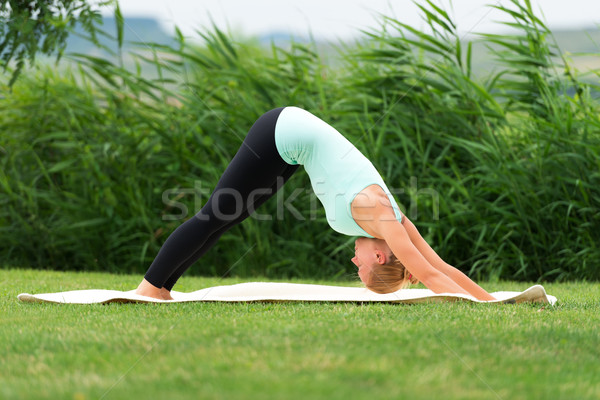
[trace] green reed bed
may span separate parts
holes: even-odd
[[[531,280],[599,279],[600,255],[600,132],[598,70],[583,74],[574,69],[553,42],[552,33],[533,12],[529,2],[515,0],[500,8],[514,34],[479,34],[475,40],[489,46],[495,61],[493,69],[473,71],[473,46],[459,35],[449,14],[428,1],[420,2],[428,29],[424,31],[382,16],[380,29],[365,32],[362,41],[338,47],[337,62],[325,62],[317,43],[262,47],[251,40],[237,40],[215,27],[198,32],[204,41],[200,47],[180,36],[176,46],[144,46],[133,71],[120,64],[83,55],[74,55],[70,71],[56,72],[46,68],[21,78],[10,91],[3,91],[0,107],[0,256],[3,264],[67,270],[88,270],[143,273],[169,233],[201,207],[255,119],[267,109],[285,105],[301,106],[334,125],[374,162],[406,213],[443,258],[476,278]],[[352,274],[352,241],[329,230],[306,175],[300,171],[285,187],[280,198],[269,201],[259,213],[267,218],[249,220],[229,232],[191,273],[222,275],[236,264],[230,274],[240,276],[339,278]]]

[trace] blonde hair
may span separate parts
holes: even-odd
[[[419,282],[405,267],[397,258],[395,255],[391,254],[390,257],[389,262],[385,264],[377,264],[372,267],[366,286],[371,291],[382,294],[391,293],[401,289],[405,288],[411,284],[415,284]]]

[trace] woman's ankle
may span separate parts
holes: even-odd
[[[134,293],[149,297],[157,298],[158,299],[162,299],[163,297],[162,293],[162,289],[159,288],[153,285],[145,279],[143,279]]]
[[[163,287],[163,288],[160,289],[160,295],[161,295],[163,299],[168,300],[173,300],[173,299],[170,293],[170,290],[167,289]]]

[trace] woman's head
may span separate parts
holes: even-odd
[[[391,293],[407,286],[418,282],[395,256],[385,241],[380,239],[360,238],[355,241],[355,257],[351,260],[358,268],[358,274],[361,280],[369,290],[379,293]]]

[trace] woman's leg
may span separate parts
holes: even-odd
[[[258,203],[262,203],[272,196],[279,177],[290,177],[297,168],[288,164],[280,157],[275,144],[274,133],[276,121],[283,108],[279,108],[266,113],[257,120],[250,130],[243,143],[224,173],[211,196],[200,212],[178,227],[166,240],[145,276],[145,280],[156,288],[170,288],[186,269],[210,248],[218,239],[220,235],[246,218]],[[271,188],[273,193],[267,194]]]
[[[182,264],[169,278],[164,285],[164,288],[170,291],[177,281],[190,266],[199,259],[217,242],[221,235],[250,216],[252,212],[257,209],[275,194],[288,180],[299,167],[299,165],[288,165],[288,166],[281,176],[281,180],[277,182],[268,190],[254,201],[239,218],[226,224],[220,229],[212,234],[201,247]]]

